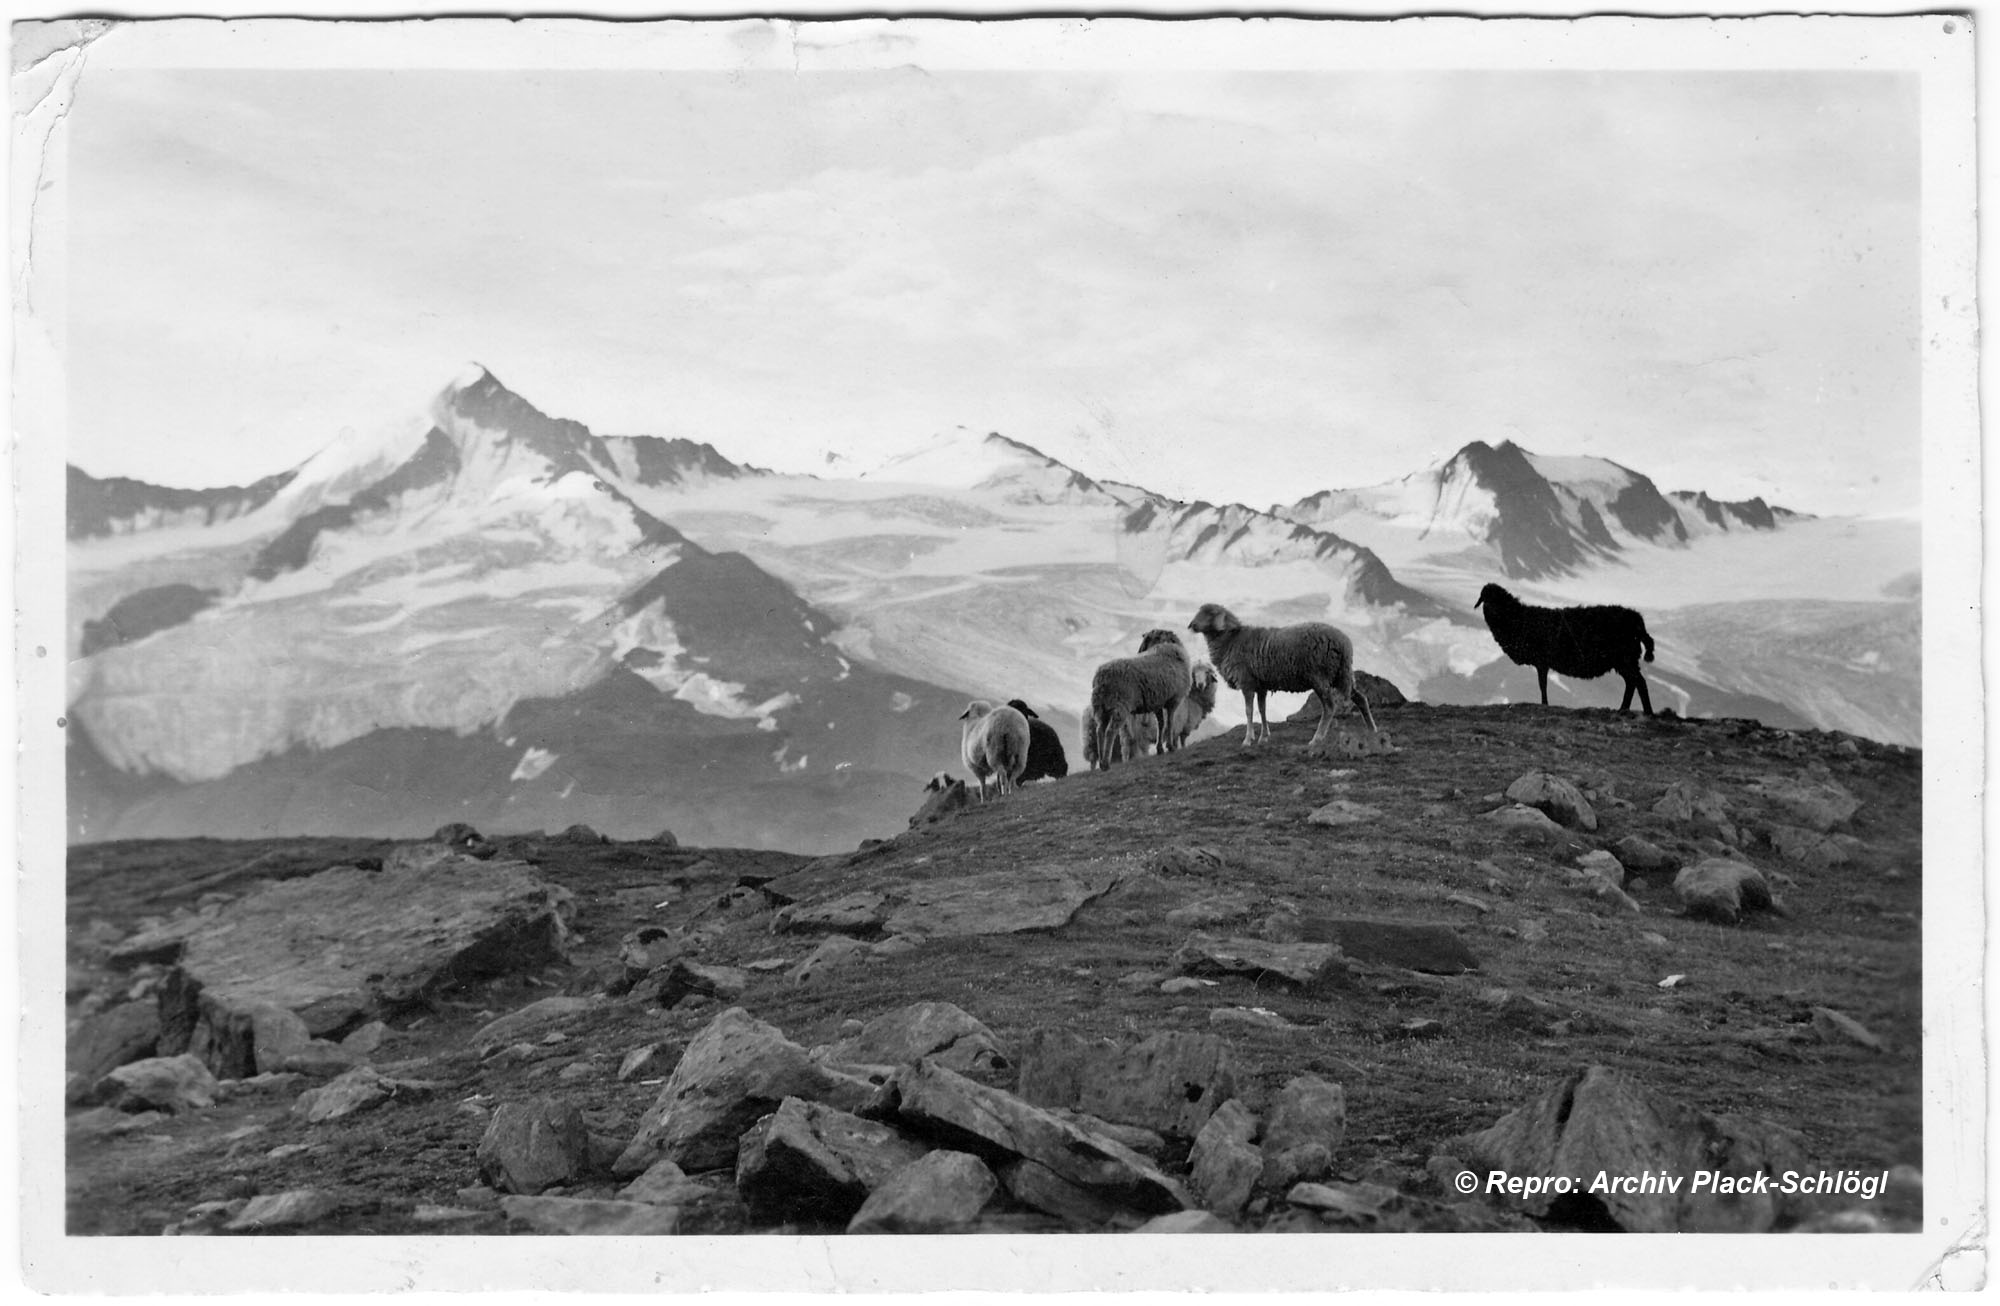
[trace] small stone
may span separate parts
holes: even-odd
[[[1678,860],[1650,842],[1636,835],[1627,835],[1612,845],[1610,852],[1627,871],[1635,873],[1663,872],[1678,869]]]
[[[1271,1011],[1261,1008],[1224,1007],[1211,1010],[1208,1020],[1211,1027],[1220,1028],[1232,1027],[1284,1031],[1302,1028]]]
[[[1812,1010],[1813,1028],[1826,1043],[1851,1042],[1877,1052],[1884,1052],[1886,1048],[1882,1040],[1854,1019],[1836,1010],[1816,1005]]]
[[[1728,858],[1709,858],[1682,870],[1675,878],[1674,888],[1689,916],[1710,919],[1734,925],[1745,911],[1778,909],[1767,882],[1757,869],[1745,862]]]
[[[339,1205],[331,1195],[315,1189],[298,1189],[275,1194],[252,1197],[224,1227],[233,1231],[259,1230],[294,1226],[310,1223],[334,1212]]]
[[[1138,1227],[1134,1233],[1175,1234],[1235,1233],[1237,1228],[1227,1221],[1204,1209],[1169,1213],[1154,1217]]]
[[[1218,986],[1219,981],[1189,976],[1181,976],[1166,980],[1159,984],[1160,991],[1169,994],[1177,994],[1199,992],[1206,988]]]
[[[1508,831],[1554,838],[1560,838],[1564,835],[1562,827],[1539,809],[1519,804],[1512,804],[1489,812],[1482,818]]]
[[[675,1056],[673,1045],[665,1043],[653,1043],[628,1051],[622,1059],[616,1077],[620,1082],[657,1077],[670,1073]]]
[[[190,1054],[176,1056],[147,1058],[116,1067],[105,1075],[91,1095],[95,1100],[129,1111],[154,1108],[176,1113],[213,1107],[219,1092],[218,1082],[205,1064]]]
[[[1380,808],[1355,802],[1344,798],[1337,798],[1310,813],[1307,818],[1308,822],[1315,825],[1340,827],[1368,823],[1380,820],[1384,814]]]

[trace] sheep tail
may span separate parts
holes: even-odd
[[[1644,660],[1648,662],[1654,661],[1655,642],[1650,635],[1641,619],[1639,623],[1639,636],[1644,645]]]

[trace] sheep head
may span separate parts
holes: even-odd
[[[1022,700],[1017,699],[1009,701],[1007,705],[1022,713],[1024,717],[1031,719],[1039,719],[1037,714]]]
[[[1494,583],[1488,583],[1482,589],[1479,597],[1473,606],[1477,608],[1485,604],[1491,603],[1497,606],[1517,605],[1518,601],[1506,588]]]
[[[1142,637],[1138,651],[1144,653],[1160,645],[1167,644],[1185,648],[1175,631],[1163,628],[1156,628],[1145,633]]]
[[[1244,624],[1224,606],[1214,603],[1206,603],[1198,610],[1187,629],[1202,634],[1219,634],[1242,629]]]

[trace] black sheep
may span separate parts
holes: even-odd
[[[1030,740],[1027,766],[1021,777],[1022,783],[1046,777],[1061,778],[1066,776],[1068,768],[1066,756],[1057,731],[1039,718],[1021,699],[1011,700],[1008,705],[1021,712],[1028,720]]]
[[[1543,706],[1548,705],[1547,679],[1550,671],[1585,680],[1614,671],[1626,682],[1620,711],[1628,711],[1635,691],[1647,716],[1653,715],[1648,688],[1639,668],[1642,645],[1644,661],[1654,661],[1654,645],[1640,613],[1624,606],[1604,605],[1551,609],[1523,603],[1500,585],[1488,583],[1474,605],[1483,608],[1487,625],[1503,652],[1516,664],[1535,667]]]

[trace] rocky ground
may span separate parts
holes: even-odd
[[[1310,724],[1285,724],[1257,751],[1228,739],[1046,784],[834,858],[604,841],[587,831],[488,839],[460,826],[427,843],[339,840],[119,842],[70,850],[67,1228],[73,1235],[1170,1230],[1911,1229],[1921,1220],[1921,754],[1838,735],[1533,707],[1410,707],[1384,710],[1388,752],[1339,735],[1329,755],[1305,756]],[[1856,1175],[1847,1193],[1461,1193],[1495,1168],[1520,1176],[1623,1174]]]

